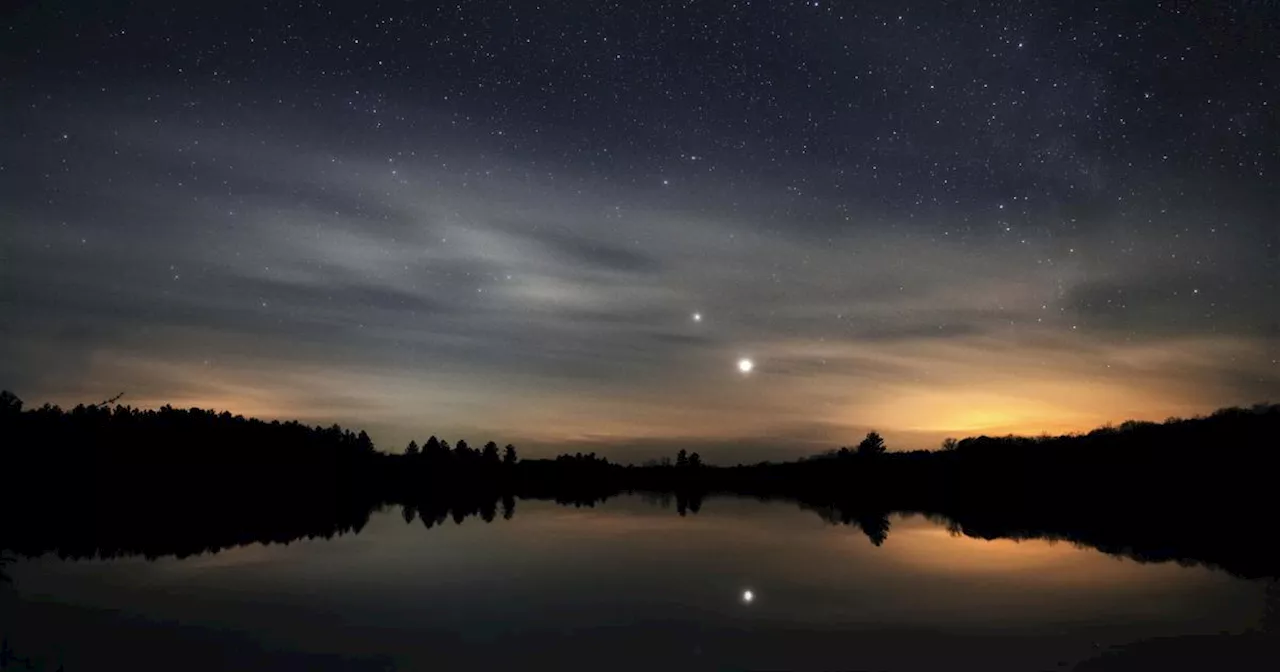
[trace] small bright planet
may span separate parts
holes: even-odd
[[[695,322],[701,322],[702,320],[702,314],[699,312],[694,312],[692,315],[692,320]]]
[[[743,358],[739,360],[737,365],[740,372],[744,374],[748,374],[752,372],[754,368],[754,362],[748,358]]]
[[[751,604],[754,600],[754,595],[753,591],[749,589],[744,589],[741,594],[741,601],[745,604]]]

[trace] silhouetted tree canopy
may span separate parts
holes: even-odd
[[[22,412],[23,403],[21,399],[15,394],[7,390],[0,391],[0,414],[16,414]]]
[[[838,511],[837,520],[860,527],[873,543],[886,543],[890,510],[943,514],[968,535],[1060,537],[1143,560],[1193,559],[1225,567],[1243,576],[1280,576],[1280,553],[1256,533],[1273,525],[1278,506],[1273,494],[1280,406],[1222,409],[1207,417],[1171,420],[1165,423],[1129,422],[1080,434],[1052,437],[974,437],[943,443],[943,450],[886,452],[883,438],[871,431],[856,449],[840,448],[813,459],[730,467],[711,466],[684,450],[646,466],[622,466],[594,453],[517,460],[514,445],[500,452],[492,440],[479,452],[460,439],[455,449],[433,436],[415,453],[412,441],[403,453],[378,452],[367,434],[338,426],[314,427],[295,422],[263,421],[211,410],[92,405],[26,408],[13,393],[0,393],[0,475],[0,546],[22,554],[55,548],[77,558],[126,553],[185,554],[256,541],[276,541],[360,531],[372,510],[386,503],[401,504],[406,520],[430,528],[451,519],[510,517],[520,496],[541,498],[586,507],[623,491],[653,491],[674,494],[679,512],[697,512],[705,496],[718,493],[787,498],[820,510]]]
[[[876,431],[870,431],[857,447],[857,454],[865,456],[873,456],[880,455],[886,452],[887,448],[884,439]]]

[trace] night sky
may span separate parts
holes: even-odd
[[[850,443],[874,427],[896,448],[934,447],[944,435],[1072,431],[1132,417],[1157,420],[1280,397],[1280,2],[657,2],[18,2],[0,8],[0,380],[30,404],[96,402],[123,391],[130,404],[195,406],[367,428],[384,450],[430,435],[517,443],[526,455],[587,449],[628,461],[688,447],[715,463],[791,457]]]

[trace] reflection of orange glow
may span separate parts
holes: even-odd
[[[964,536],[951,536],[947,530],[921,520],[895,520],[889,539],[882,549],[892,555],[892,561],[932,574],[947,576],[984,575],[993,580],[1027,581],[1031,579],[1040,584],[1068,583],[1115,584],[1133,581],[1158,581],[1181,569],[1176,564],[1141,565],[1068,543],[1039,540],[1018,541],[1007,539],[986,540]]]
[[[893,551],[899,553],[913,565],[948,574],[985,573],[1003,574],[1014,571],[1032,571],[1059,570],[1078,565],[1083,556],[1098,558],[1098,554],[1063,544],[1051,544],[1041,541],[1022,542],[1006,539],[987,540],[961,536],[952,536],[943,528],[932,527],[902,530],[893,532]]]
[[[266,544],[252,544],[222,549],[216,552],[206,553],[183,558],[181,562],[165,566],[171,569],[183,572],[202,571],[213,569],[269,564],[277,559],[279,547]]]

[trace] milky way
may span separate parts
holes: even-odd
[[[123,391],[133,405],[213,406],[242,413],[366,427],[384,449],[427,435],[518,443],[530,454],[583,448],[630,460],[689,446],[720,463],[786,457],[851,443],[874,427],[896,448],[933,447],[945,435],[1076,430],[1133,417],[1155,419],[1280,398],[1280,184],[1280,3],[603,2],[259,3],[21,3],[0,17],[0,383],[33,404],[95,402]]]

